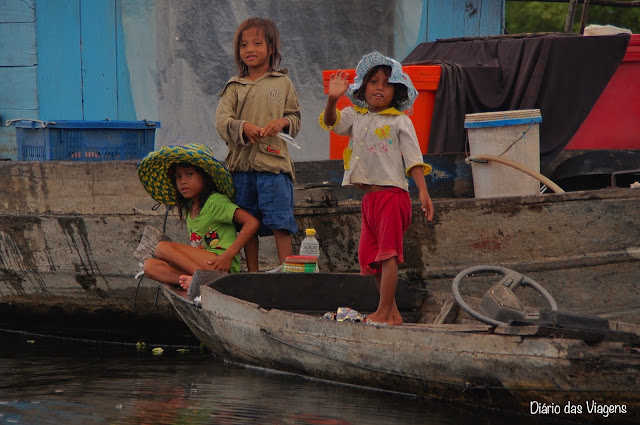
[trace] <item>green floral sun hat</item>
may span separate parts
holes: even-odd
[[[174,187],[168,176],[168,169],[172,164],[181,163],[190,163],[201,168],[212,177],[218,192],[233,200],[235,190],[231,174],[221,162],[214,158],[213,151],[207,146],[200,144],[187,144],[183,146],[167,146],[150,153],[137,164],[137,172],[140,182],[152,198],[158,202],[168,205],[176,205],[176,195]]]

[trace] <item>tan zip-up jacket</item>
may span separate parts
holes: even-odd
[[[293,162],[290,158],[287,143],[278,137],[268,137],[255,144],[247,143],[243,138],[243,123],[249,122],[259,127],[263,127],[274,119],[285,118],[289,120],[289,128],[283,130],[295,139],[300,129],[300,108],[297,94],[293,85],[287,74],[287,68],[277,71],[271,71],[254,81],[235,76],[228,81],[219,95],[220,99],[216,112],[216,129],[229,148],[229,153],[225,160],[230,171],[262,171],[274,173],[288,173],[294,180],[295,176]]]

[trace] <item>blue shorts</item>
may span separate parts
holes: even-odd
[[[290,176],[284,173],[277,174],[266,172],[248,171],[250,172],[233,172],[232,176],[236,191],[235,204],[255,216],[261,223],[258,232],[258,236],[268,236],[273,235],[273,230],[285,230],[295,234],[299,228],[293,214],[294,204],[293,186]]]

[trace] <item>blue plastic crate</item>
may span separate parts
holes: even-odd
[[[146,121],[55,121],[17,120],[7,124],[16,128],[17,159],[21,161],[43,161],[52,160],[93,161],[97,162],[136,159],[140,159],[154,149],[155,133],[156,128],[160,128],[160,122]]]

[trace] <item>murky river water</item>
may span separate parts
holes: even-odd
[[[222,363],[197,347],[183,351],[178,347],[166,346],[162,354],[154,355],[150,347],[140,350],[134,344],[118,345],[47,338],[39,335],[0,331],[0,424],[189,424],[291,424],[310,425],[465,424],[482,425],[540,424],[531,418],[497,414],[438,402],[315,381],[300,377]]]

